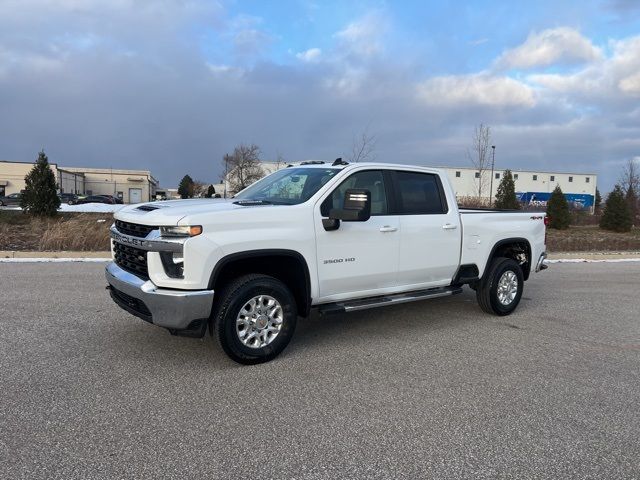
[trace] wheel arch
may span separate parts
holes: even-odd
[[[525,281],[529,278],[532,262],[532,250],[530,242],[526,238],[520,237],[514,237],[512,238],[502,239],[494,245],[487,259],[483,273],[483,278],[493,259],[497,257],[505,257],[514,259],[519,263],[522,269],[523,277]],[[521,254],[525,255],[525,261],[522,261]]]
[[[229,254],[218,261],[211,274],[209,282],[209,289],[218,290],[234,278],[247,273],[259,273],[271,276],[283,282],[291,291],[295,299],[299,316],[305,317],[309,315],[312,302],[311,293],[310,272],[305,258],[298,251],[283,249],[259,249]]]

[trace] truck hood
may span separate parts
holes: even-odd
[[[204,214],[251,208],[263,208],[266,206],[260,205],[254,205],[246,206],[233,204],[234,200],[228,199],[186,199],[182,200],[161,201],[138,204],[128,206],[121,209],[115,213],[114,217],[119,220],[135,223],[158,226],[165,225],[177,225],[181,219],[188,215]]]

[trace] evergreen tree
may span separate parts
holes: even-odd
[[[638,198],[635,191],[634,186],[630,185],[626,193],[625,199],[628,205],[632,223],[632,225],[635,224],[635,220],[638,213]]]
[[[621,187],[617,184],[614,189],[609,195],[605,203],[603,215],[600,221],[600,228],[620,232],[627,232],[631,230],[632,224],[631,214],[629,210],[629,207]]]
[[[215,191],[215,187],[214,189],[213,185],[209,185],[205,196],[207,198],[212,198],[216,192]]]
[[[557,185],[552,194],[548,202],[547,209],[547,213],[550,222],[549,227],[557,229],[567,229],[571,222],[571,218],[568,204],[564,195],[559,185]]]
[[[599,211],[601,207],[602,199],[601,195],[598,188],[596,188],[594,203],[594,207],[595,211]]]
[[[21,207],[27,212],[37,216],[55,216],[60,205],[60,199],[57,194],[57,187],[54,173],[48,162],[48,158],[44,151],[39,152],[37,161],[33,168],[25,178],[25,189],[21,199]]]
[[[185,175],[181,180],[178,187],[178,193],[182,199],[192,198],[194,191],[194,184],[193,180],[189,175]]]
[[[497,190],[495,202],[495,207],[499,209],[520,209],[521,206],[515,194],[515,184],[511,170],[507,169],[504,173]]]

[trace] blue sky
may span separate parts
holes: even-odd
[[[290,160],[347,158],[355,138],[365,130],[376,138],[375,160],[430,165],[468,165],[467,151],[475,124],[490,124],[500,167],[595,172],[604,192],[612,187],[624,162],[640,156],[640,2],[633,0],[424,2],[345,1],[71,0],[0,0],[0,132],[0,159],[31,160],[42,146],[61,165],[149,168],[165,186],[174,186],[185,172],[208,183],[219,179],[222,156],[240,142],[257,142],[266,160],[279,154]]]

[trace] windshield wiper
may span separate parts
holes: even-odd
[[[272,204],[272,202],[265,200],[257,200],[247,199],[245,200],[240,200],[233,202],[235,204],[244,206],[249,205],[268,205]]]

